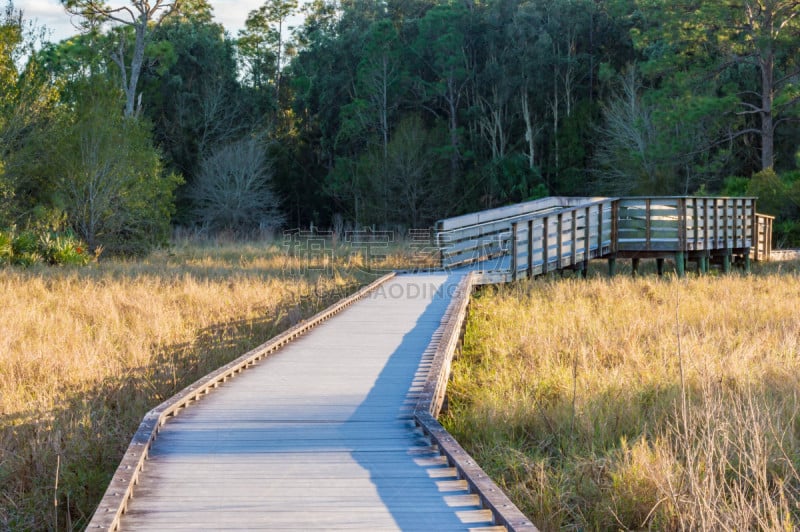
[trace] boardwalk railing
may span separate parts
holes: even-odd
[[[465,265],[507,255],[510,250],[509,245],[511,238],[512,224],[528,220],[537,215],[541,215],[592,202],[592,198],[551,197],[504,207],[492,209],[439,221],[436,225],[436,241],[441,253],[441,265],[446,268]]]
[[[475,284],[475,274],[469,273],[463,278],[454,294],[442,323],[441,336],[428,378],[415,408],[414,416],[415,422],[438,447],[440,452],[446,456],[449,464],[456,468],[460,478],[466,480],[472,491],[480,497],[482,505],[492,512],[494,522],[509,531],[528,532],[537,532],[537,528],[517,507],[437,420],[443,407],[448,383],[451,375],[451,364],[460,343],[467,316],[468,307],[472,291]]]
[[[485,271],[506,272],[502,280],[514,280],[521,276],[533,276],[567,268],[585,270],[587,261],[594,258],[629,258],[637,261],[641,258],[657,258],[661,267],[664,258],[675,258],[677,264],[691,259],[706,268],[712,259],[728,264],[736,257],[749,264],[749,259],[768,260],[771,249],[771,231],[773,217],[756,213],[756,198],[672,197],[578,198],[557,197],[539,200],[444,220],[437,223],[437,241],[441,251],[441,265],[446,268],[476,263]],[[488,277],[491,282],[498,281],[498,275]]]
[[[755,247],[754,229],[756,225],[755,198],[650,197],[646,198],[624,198],[619,200],[617,209],[618,229],[617,239],[619,252],[661,252],[731,250],[741,251]]]
[[[532,276],[566,268],[585,269],[590,259],[601,257],[614,251],[613,244],[614,218],[613,213],[615,199],[585,202],[578,206],[564,208],[548,214],[536,214],[513,221],[511,225],[510,271],[514,280],[520,275]]]
[[[756,234],[755,245],[753,249],[753,256],[754,260],[759,261],[769,260],[772,250],[772,244],[773,224],[775,217],[762,214],[756,214]]]

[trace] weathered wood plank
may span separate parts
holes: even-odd
[[[155,438],[135,492],[122,519],[123,528],[165,528],[193,522],[212,528],[234,526],[245,520],[250,526],[266,525],[278,529],[291,524],[330,529],[350,527],[461,529],[473,522],[492,526],[492,517],[468,491],[468,482],[455,477],[456,470],[441,460],[438,450],[416,426],[408,421],[433,363],[432,341],[440,337],[439,329],[453,290],[439,290],[449,283],[454,287],[461,274],[420,277],[399,277],[388,282],[386,293],[373,295],[332,319],[330,324],[292,343],[204,397],[202,401],[180,411],[174,421],[164,424]],[[428,283],[435,289],[419,292],[420,283]],[[293,514],[295,522],[285,521]]]

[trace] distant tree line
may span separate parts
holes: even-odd
[[[752,194],[761,197],[760,210],[779,215],[778,233],[782,243],[800,243],[800,0],[717,0],[509,0],[444,2],[432,0],[314,0],[299,7],[296,0],[269,0],[249,15],[244,29],[232,36],[216,22],[206,0],[133,1],[115,10],[96,0],[64,0],[64,7],[84,23],[81,34],[34,49],[39,37],[11,3],[6,6],[0,36],[0,226],[66,224],[92,244],[123,252],[139,252],[165,239],[170,224],[238,232],[285,226],[328,226],[336,219],[355,226],[420,228],[444,216],[550,195],[699,194]],[[289,29],[287,20],[300,9],[305,17],[301,26]]]

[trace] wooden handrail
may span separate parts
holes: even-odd
[[[496,524],[504,526],[510,531],[529,532],[537,532],[537,528],[531,522],[436,419],[442,408],[450,375],[450,369],[452,361],[461,339],[470,299],[475,282],[474,273],[469,273],[463,278],[454,292],[453,297],[442,321],[440,338],[428,377],[415,408],[414,417],[416,424],[427,434],[470,487],[473,492],[479,496],[484,507],[491,510]]]

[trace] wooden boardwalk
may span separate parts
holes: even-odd
[[[146,415],[89,526],[89,530],[468,530],[537,530],[436,420],[444,398],[451,359],[458,344],[472,285],[513,281],[567,268],[585,272],[590,259],[607,258],[611,273],[616,258],[631,258],[635,272],[640,258],[655,258],[662,272],[664,258],[674,259],[679,276],[689,259],[697,262],[701,271],[716,261],[728,271],[734,258],[749,267],[749,260],[769,259],[772,217],[756,214],[755,198],[549,198],[440,221],[436,228],[443,272],[390,276],[213,372]]]
[[[491,526],[493,517],[414,424],[412,413],[429,371],[436,345],[435,336],[461,274],[397,276],[323,326],[298,339],[218,389],[162,427],[120,526],[124,530],[268,529],[273,530],[461,530]]]

